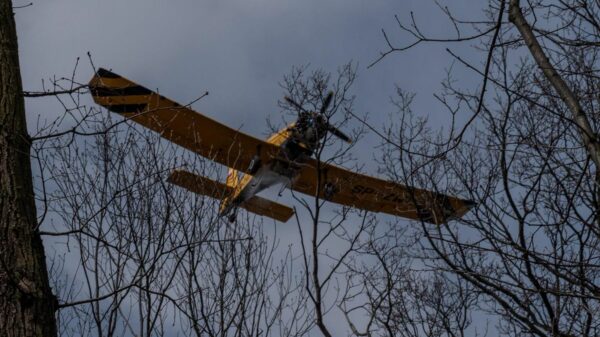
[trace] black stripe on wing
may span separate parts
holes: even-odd
[[[152,91],[142,86],[133,86],[121,88],[116,88],[102,87],[98,86],[90,88],[93,96],[101,97],[116,96],[121,96],[144,95],[148,95],[152,94]]]
[[[103,68],[99,68],[97,72],[97,73],[99,77],[108,78],[119,78],[122,77],[110,71]]]
[[[134,113],[143,112],[147,105],[147,104],[143,103],[145,104],[129,104],[107,105],[103,105],[109,110],[118,113]]]

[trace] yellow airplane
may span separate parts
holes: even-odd
[[[313,156],[314,151],[328,132],[347,142],[352,142],[349,137],[328,123],[324,115],[332,99],[332,93],[327,94],[320,112],[307,111],[290,99],[285,98],[299,110],[299,119],[263,141],[233,129],[177,103],[108,70],[100,68],[89,83],[90,91],[96,103],[158,133],[166,139],[211,160],[229,167],[229,172],[224,184],[183,170],[174,170],[167,181],[197,193],[221,200],[220,215],[229,217],[230,221],[235,221],[237,207],[241,207],[250,212],[285,222],[294,214],[293,209],[256,195],[261,191],[276,184],[281,184],[293,190],[343,205],[374,212],[380,212],[441,225],[451,218],[459,218],[474,206],[474,202],[434,192],[403,185],[354,172],[316,160]]]

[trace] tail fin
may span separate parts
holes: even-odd
[[[216,199],[222,200],[232,193],[234,186],[229,186],[231,171],[227,179],[227,184],[223,184],[205,177],[199,176],[192,173],[180,170],[174,170],[171,174],[167,181],[198,194],[209,196]],[[263,216],[269,217],[282,222],[287,222],[294,213],[293,209],[275,202],[256,196],[255,196],[242,203],[239,207],[243,208],[250,212]],[[237,171],[234,171],[235,179],[237,179]]]

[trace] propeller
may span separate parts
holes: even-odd
[[[328,131],[330,132],[337,137],[344,141],[348,143],[352,143],[352,139],[341,131],[333,126],[329,124],[328,125]]]
[[[313,112],[308,111],[299,104],[289,97],[285,95],[284,99],[293,106],[297,108],[300,112],[299,116],[299,120],[308,119],[312,119],[316,121],[320,121],[326,129],[326,130],[342,140],[348,143],[352,143],[352,139],[344,133],[332,125],[328,123],[325,117],[325,113],[327,110],[333,99],[333,91],[329,91],[318,114]]]
[[[323,116],[331,103],[334,95],[333,91],[329,91],[324,101],[320,111],[319,113]]]

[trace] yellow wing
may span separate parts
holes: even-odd
[[[302,169],[292,185],[292,189],[302,193],[323,198],[336,203],[373,212],[380,212],[436,224],[443,224],[450,218],[457,218],[463,216],[470,208],[474,206],[474,202],[430,191],[415,188],[352,172],[336,166],[318,162],[312,158]]]
[[[264,163],[277,154],[279,147],[240,132],[215,121],[131,81],[110,71],[100,68],[89,84],[94,101],[111,111],[116,112],[148,128],[160,133],[162,137],[212,160],[240,171],[247,172],[253,158],[260,158]]]

